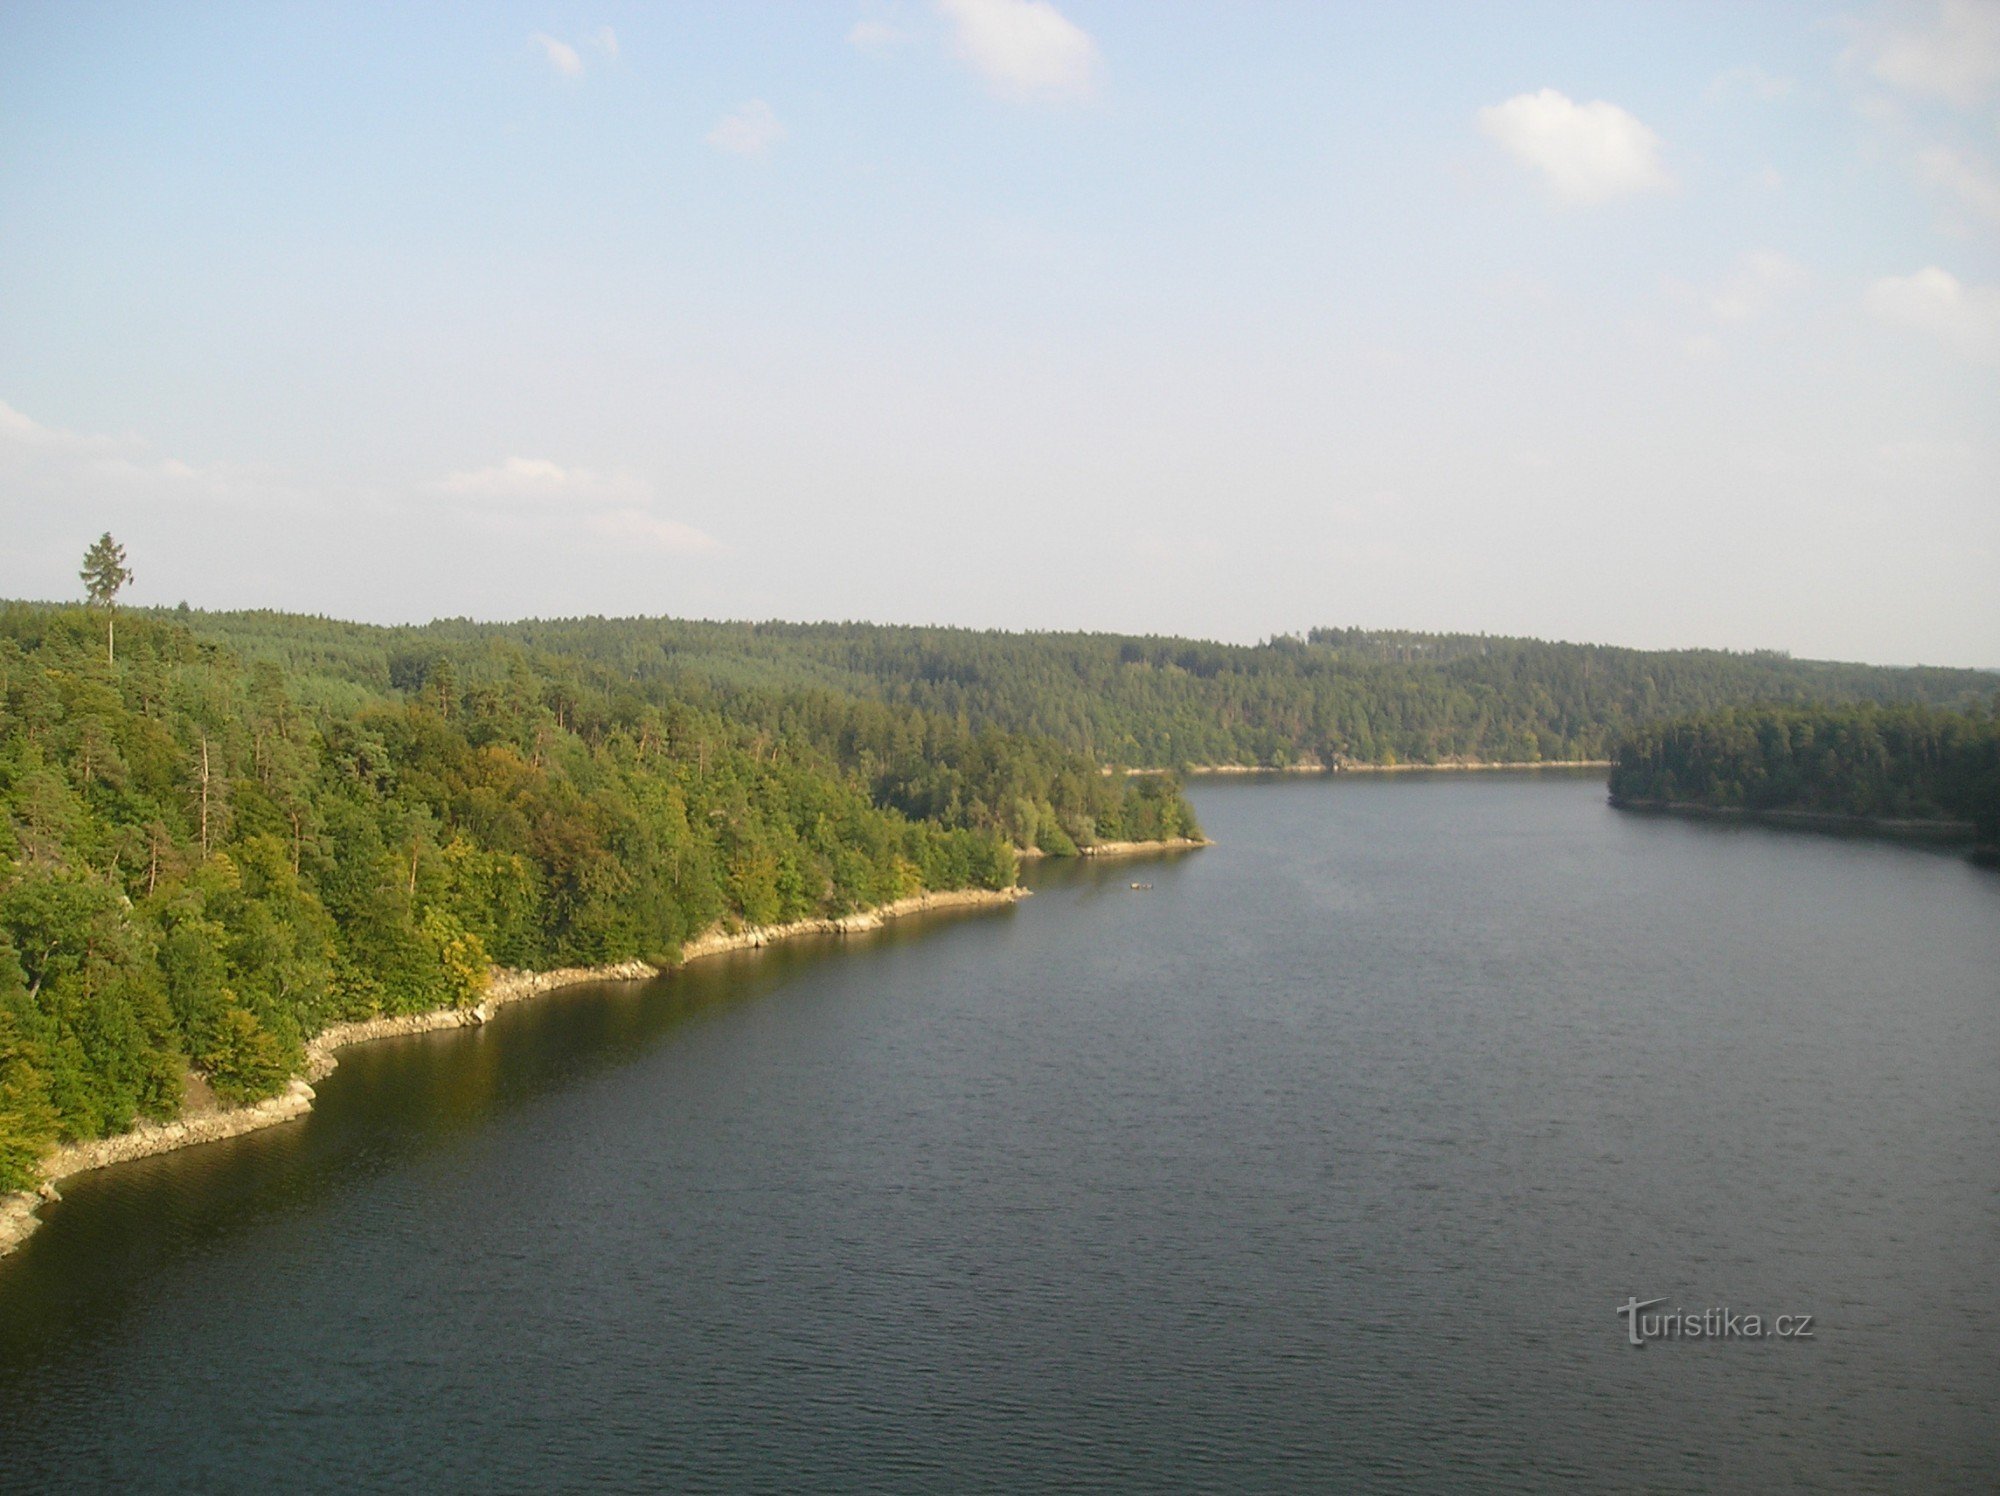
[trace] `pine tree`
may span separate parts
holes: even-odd
[[[107,620],[107,661],[115,664],[115,597],[132,580],[134,574],[125,566],[126,551],[107,531],[87,550],[80,576],[85,584],[90,605],[105,608]]]

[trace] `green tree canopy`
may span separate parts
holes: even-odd
[[[131,582],[133,574],[126,564],[126,551],[107,531],[87,549],[80,575],[85,584],[89,603],[107,611],[107,658],[115,661],[115,621],[110,617],[118,593]]]

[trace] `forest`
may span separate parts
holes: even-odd
[[[598,618],[386,628],[291,614],[112,609],[123,559],[107,535],[95,608],[0,603],[0,1188],[26,1180],[46,1146],[176,1113],[191,1069],[223,1100],[248,1100],[281,1088],[311,1035],[335,1021],[476,1002],[492,964],[529,970],[640,958],[663,964],[705,929],[841,914],[922,890],[1011,885],[1019,852],[1071,855],[1094,843],[1200,834],[1176,777],[1115,772],[1212,764],[1527,762],[1617,754],[1613,788],[1629,798],[1975,819],[1993,835],[1996,676],[1969,670],[1901,670],[1712,651],[1651,652],[1493,637],[1324,630],[1250,646],[1106,635]]]
[[[1970,821],[1980,843],[2000,845],[2000,716],[1988,709],[1959,713],[1930,708],[1863,704],[1834,707],[1749,706],[1648,724],[1619,744],[1610,777],[1610,790],[1617,801],[1691,805],[1751,811],[1799,811],[1844,817]]]
[[[383,629],[268,613],[190,613],[187,626],[249,658],[275,660],[329,692],[383,689],[442,658],[475,670],[493,647],[521,647],[593,664],[636,686],[688,694],[728,710],[769,690],[822,690],[1053,743],[1096,763],[1143,767],[1604,759],[1625,733],[1642,723],[1753,702],[1910,704],[1962,709],[1994,699],[2000,675],[1967,669],[1903,669],[1795,659],[1774,652],[1650,651],[1503,637],[1321,629],[1248,647],[1177,638],[881,626],[588,618],[491,624],[449,619],[421,627]]]
[[[166,614],[110,611],[5,603],[0,619],[0,1189],[27,1183],[46,1146],[176,1114],[191,1068],[225,1101],[274,1093],[299,1066],[303,1042],[331,1022],[477,1002],[492,964],[531,970],[638,958],[669,964],[684,941],[718,924],[761,924],[844,913],[923,890],[1010,886],[1018,849],[1068,855],[1095,841],[1199,834],[1175,781],[1117,776],[1050,740],[969,725],[952,715],[807,685],[635,678],[584,652],[558,656],[532,640],[491,633],[461,648],[307,620],[272,627],[292,644],[245,651]]]

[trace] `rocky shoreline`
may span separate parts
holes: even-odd
[[[1096,843],[1088,847],[1079,848],[1079,855],[1085,858],[1106,858],[1156,855],[1203,848],[1213,844],[1209,839],[1180,837],[1149,841],[1110,841]]]
[[[1214,845],[1210,839],[1178,837],[1147,841],[1106,841],[1078,848],[1076,855],[1084,859],[1097,858],[1159,855],[1202,848]],[[1018,848],[1014,851],[1020,861],[1040,861],[1052,855],[1039,848]]]
[[[365,1042],[483,1024],[501,1007],[566,987],[598,981],[643,980],[660,974],[660,968],[636,959],[605,966],[526,972],[495,968],[483,999],[477,1005],[340,1023],[329,1026],[306,1045],[304,1070],[277,1095],[255,1102],[159,1122],[145,1121],[115,1136],[61,1145],[42,1160],[43,1181],[37,1188],[0,1196],[0,1258],[14,1250],[38,1227],[40,1206],[60,1200],[59,1181],[101,1167],[238,1136],[295,1119],[312,1109],[314,1086],[337,1066],[337,1050]],[[684,945],[677,966],[726,952],[749,950],[808,935],[848,935],[880,929],[888,920],[918,913],[1010,904],[1030,894],[1018,886],[1001,890],[967,889],[918,894],[846,916],[732,930],[714,929]]]

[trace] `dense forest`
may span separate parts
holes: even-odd
[[[681,943],[712,926],[839,914],[921,890],[1011,884],[1017,849],[1068,855],[1095,842],[1199,834],[1174,778],[1104,773],[1105,766],[1550,760],[1620,753],[1614,783],[1626,796],[1895,815],[1964,815],[1993,824],[1996,676],[1967,670],[1896,670],[1717,652],[1658,653],[1500,638],[1321,630],[1252,647],[1158,638],[878,627],[591,619],[382,628],[274,613],[127,612],[111,613],[124,562],[107,535],[92,609],[0,604],[0,1186],[22,1180],[45,1145],[174,1113],[190,1066],[227,1100],[271,1093],[297,1067],[303,1042],[329,1022],[476,1001],[490,963],[527,968],[673,957]]]
[[[477,669],[491,647],[521,647],[597,665],[623,681],[700,696],[724,708],[759,691],[813,689],[873,700],[971,726],[1046,739],[1098,763],[1140,767],[1600,759],[1638,723],[1747,703],[1879,702],[1962,708],[1994,699],[2000,675],[1964,669],[1901,669],[1801,660],[1769,652],[1647,651],[1510,638],[1322,629],[1249,647],[1164,637],[1000,632],[849,624],[716,623],[655,619],[576,619],[488,625],[450,619],[422,627],[383,629],[265,613],[189,614],[187,625],[250,658],[275,660],[329,692],[384,689],[440,658]]]
[[[1799,811],[1847,817],[1945,819],[1971,822],[1981,843],[2000,844],[2000,715],[1987,711],[1956,713],[1931,708],[1864,704],[1839,707],[1758,706],[1726,710],[1646,725],[1618,746],[1610,779],[1611,793],[1622,802],[1654,802],[1757,811]]]
[[[51,1141],[95,1136],[178,1110],[189,1066],[230,1101],[273,1093],[298,1066],[303,1042],[331,1021],[476,1002],[491,963],[526,968],[674,957],[680,943],[720,922],[765,923],[844,913],[922,890],[1011,885],[1018,848],[1065,854],[1096,840],[1164,838],[1198,832],[1175,782],[1104,775],[1095,763],[1045,739],[968,726],[961,718],[813,686],[639,679],[581,651],[564,657],[496,632],[452,644],[308,621],[270,624],[291,646],[240,651],[172,616],[118,615],[113,646],[109,611],[0,604],[0,1189],[23,1183]]]

